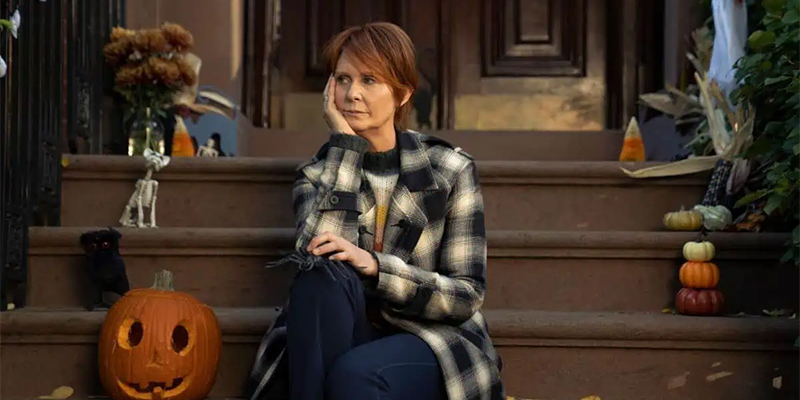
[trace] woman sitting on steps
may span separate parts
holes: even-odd
[[[342,31],[329,42],[325,53],[331,73],[323,97],[324,116],[332,132],[327,142],[310,162],[301,167],[293,189],[298,259],[333,260],[300,269],[292,284],[288,305],[267,333],[254,365],[249,388],[251,399],[269,399],[281,385],[288,383],[291,400],[369,400],[376,399],[451,400],[504,399],[500,360],[488,334],[488,328],[480,311],[486,289],[486,242],[482,196],[475,164],[469,155],[437,138],[402,129],[412,107],[410,99],[418,83],[413,43],[399,27],[388,23],[372,23]]]

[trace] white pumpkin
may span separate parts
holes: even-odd
[[[706,262],[712,260],[715,255],[715,247],[712,242],[704,241],[695,242],[695,241],[685,242],[683,249],[683,255],[686,260],[697,262]]]

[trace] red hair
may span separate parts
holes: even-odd
[[[406,92],[414,92],[418,86],[419,78],[416,65],[415,48],[409,36],[397,25],[385,22],[376,22],[348,28],[334,36],[326,45],[323,55],[328,67],[328,73],[333,73],[340,57],[342,52],[346,51],[375,74],[377,78],[391,87],[396,103],[400,104]],[[404,129],[413,106],[410,100],[396,110],[393,123],[400,129]]]

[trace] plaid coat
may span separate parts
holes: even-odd
[[[366,288],[382,300],[381,313],[387,322],[419,337],[429,344],[439,360],[449,400],[500,400],[505,398],[500,376],[501,360],[490,339],[487,324],[480,311],[486,287],[486,241],[482,197],[476,166],[471,156],[440,139],[412,131],[398,133],[401,170],[392,198],[386,225],[383,251],[375,253],[379,268],[377,283]],[[298,168],[299,174],[293,188],[294,210],[297,224],[296,249],[303,249],[313,237],[327,230],[365,249],[373,248],[375,217],[375,199],[367,179],[362,179],[361,163],[368,143],[363,138],[334,133],[314,158]],[[280,336],[286,333],[280,317],[267,333],[259,350],[250,380],[251,400],[264,399],[263,389],[281,374],[276,372],[284,358]]]

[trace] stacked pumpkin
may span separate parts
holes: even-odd
[[[679,273],[679,278],[683,287],[676,295],[675,302],[679,313],[689,315],[717,315],[721,313],[724,303],[724,297],[717,287],[720,277],[719,267],[712,261],[715,255],[715,246],[709,241],[692,241],[684,244],[683,249],[683,255],[686,261],[681,267]]]

